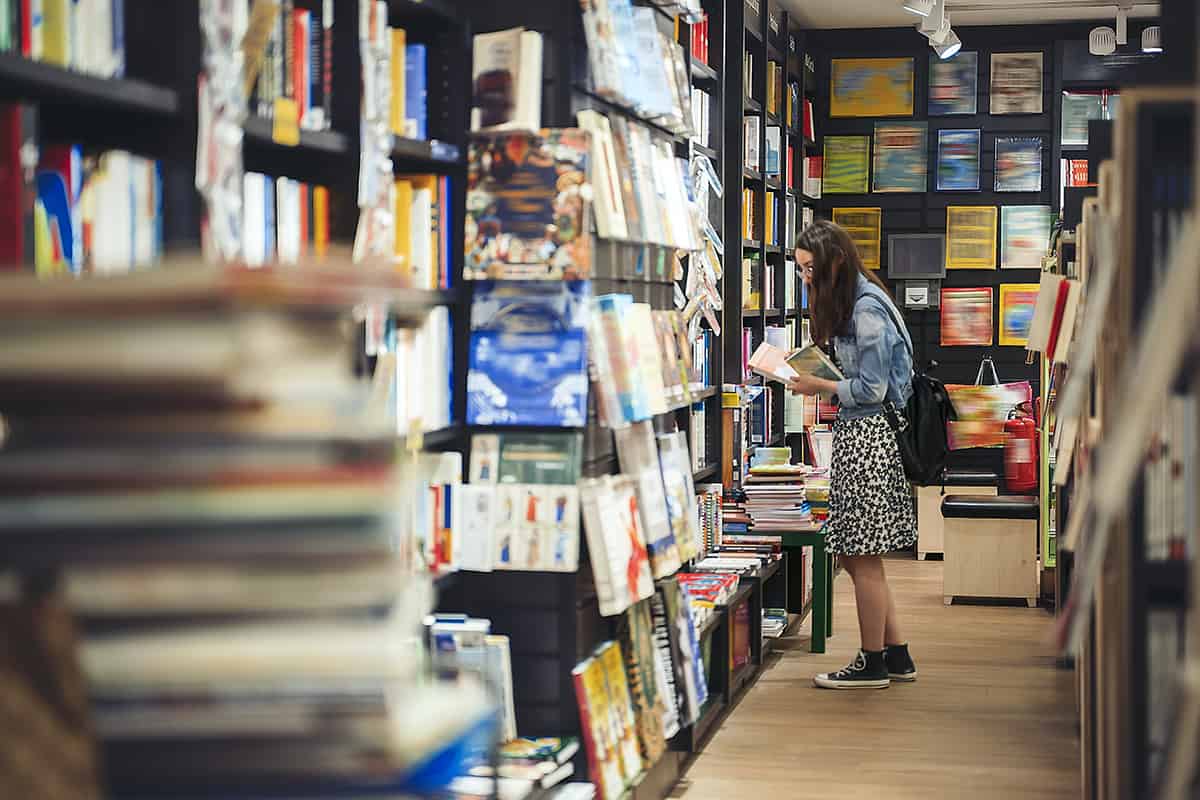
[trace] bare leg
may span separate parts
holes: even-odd
[[[895,645],[905,644],[906,642],[902,635],[898,619],[898,615],[893,593],[889,584],[887,584],[885,575],[885,588],[887,595],[888,601],[884,635],[884,644],[888,646]]]
[[[890,597],[881,558],[877,556],[853,556],[844,558],[847,570],[854,581],[862,650],[873,652],[882,651],[884,645],[885,629],[890,603]]]

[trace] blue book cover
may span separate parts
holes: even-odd
[[[422,44],[411,44],[406,46],[406,59],[405,70],[406,74],[405,121],[406,135],[412,139],[427,140],[427,47]]]
[[[591,284],[584,282],[548,282],[476,281],[471,318],[471,333],[468,357],[467,424],[492,425],[537,425],[581,427],[586,423],[588,381],[587,362],[587,326]]]
[[[263,183],[264,209],[264,221],[265,261],[270,264],[275,258],[276,226],[275,213],[275,181],[267,175],[260,176]]]

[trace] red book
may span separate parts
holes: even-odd
[[[1056,352],[1057,344],[1061,331],[1064,312],[1070,291],[1070,281],[1064,280],[1059,284],[1046,352],[1047,356],[1053,361]]]
[[[22,55],[26,58],[32,58],[32,40],[33,36],[31,0],[20,0],[20,47]]]
[[[15,104],[0,106],[0,202],[5,210],[0,216],[0,269],[17,269],[34,264],[33,210],[36,196],[35,165],[26,168],[22,161],[22,151],[36,154],[37,114],[35,107]]]
[[[793,181],[794,172],[795,150],[794,146],[789,143],[788,147],[785,186],[794,189],[795,185]]]
[[[1079,187],[1089,185],[1089,178],[1088,161],[1085,159],[1073,159],[1069,161],[1068,181],[1068,185],[1072,187]]]
[[[815,130],[813,118],[813,108],[810,100],[804,98],[803,103],[803,133],[806,138],[810,140],[815,140]]]
[[[294,90],[294,96],[298,109],[298,122],[303,123],[309,103],[309,50],[308,46],[309,38],[309,26],[310,12],[306,9],[294,9],[293,14],[293,50],[292,79]]]

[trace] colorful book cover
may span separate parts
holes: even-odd
[[[497,478],[499,482],[547,485],[575,485],[580,477],[583,441],[581,433],[499,433]],[[471,462],[475,463],[474,442],[494,435],[480,435],[473,438]],[[485,452],[491,449],[485,445]]]
[[[980,153],[981,131],[977,129],[961,129],[955,130],[945,129],[938,132],[937,164],[936,190],[941,191],[978,191],[980,187]]]
[[[1043,110],[1043,52],[1024,52],[1020,53],[992,53],[991,58],[990,111],[991,115],[1016,114],[1041,114]]]
[[[472,306],[472,328],[468,355],[467,424],[494,425],[539,425],[582,427],[586,422],[587,374],[587,329],[590,304],[590,285],[586,282],[483,282],[477,286]]]
[[[1054,216],[1051,206],[1039,205],[1024,206],[1004,206],[1001,211],[1001,268],[1040,269],[1043,257],[1047,255]]]
[[[876,123],[873,180],[873,191],[883,193],[922,192],[926,191],[927,157],[927,136],[928,124],[924,122],[907,123]]]
[[[881,242],[882,208],[832,208],[832,220],[845,229],[856,246],[864,266],[871,269],[879,269],[881,265]]]
[[[658,436],[660,457],[672,528],[682,560],[690,560],[699,554],[701,543],[694,484],[686,436],[681,430]]]
[[[619,625],[621,648],[625,661],[629,690],[635,713],[638,738],[643,760],[648,764],[655,764],[665,751],[666,745],[663,718],[666,712],[659,689],[655,666],[655,653],[649,600],[632,605],[621,618]]]
[[[988,287],[973,288],[943,288],[941,296],[941,346],[991,346],[993,342],[993,300],[992,289]]]
[[[1000,321],[999,346],[1018,346],[1023,347],[1028,343],[1030,326],[1032,321],[1040,286],[1039,284],[1000,284]]]
[[[517,133],[474,136],[469,151],[464,275],[469,279],[583,279],[591,273],[592,238],[585,226],[588,208],[587,174],[590,140],[587,132],[580,129],[554,129],[535,134]]]
[[[830,117],[867,117],[912,116],[914,112],[914,58],[833,58],[831,64]]]
[[[928,110],[929,116],[963,115],[973,115],[977,113],[978,75],[978,53],[961,51],[953,57],[944,61],[935,54],[930,55],[929,99]]]
[[[609,642],[601,645],[597,656],[603,667],[616,731],[622,774],[627,785],[631,784],[643,770],[643,764],[637,732],[636,717],[632,703],[620,646],[615,642]]]
[[[708,697],[708,692],[700,644],[692,615],[689,600],[675,579],[671,578],[661,583],[659,589],[664,601],[678,688],[682,697],[681,712],[686,708],[686,718],[694,722],[699,717],[700,712]]]
[[[821,187],[823,194],[864,194],[868,192],[869,155],[870,139],[865,136],[825,136],[824,148],[822,183]]]
[[[995,192],[1040,192],[1042,185],[1042,137],[996,137],[996,143],[994,188]]]
[[[616,740],[603,666],[598,659],[593,657],[576,666],[572,673],[591,781],[597,785],[597,797],[601,800],[616,800],[624,793],[625,783],[622,775],[618,745]]]
[[[649,421],[643,421],[615,431],[616,444],[621,470],[636,482],[638,504],[653,577],[657,579],[671,575],[681,567],[680,555],[670,523],[656,440]]]
[[[601,617],[617,615],[633,604],[652,595],[654,589],[638,506],[636,486],[632,478],[624,475],[582,480],[579,484],[584,524]]]
[[[631,331],[628,320],[633,304],[632,294],[607,294],[595,297],[592,325],[592,359],[596,364],[606,420],[610,426],[647,419],[649,411],[641,367],[636,359],[638,352],[631,344]]]
[[[996,269],[997,208],[993,206],[947,206],[947,250],[946,265],[948,269]]]
[[[427,47],[423,44],[410,44],[405,46],[405,135],[409,138],[424,140],[428,139],[427,126]]]

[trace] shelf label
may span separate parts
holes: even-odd
[[[274,114],[272,134],[273,141],[281,145],[294,147],[300,144],[299,107],[295,100],[288,98],[276,98],[274,106]]]

